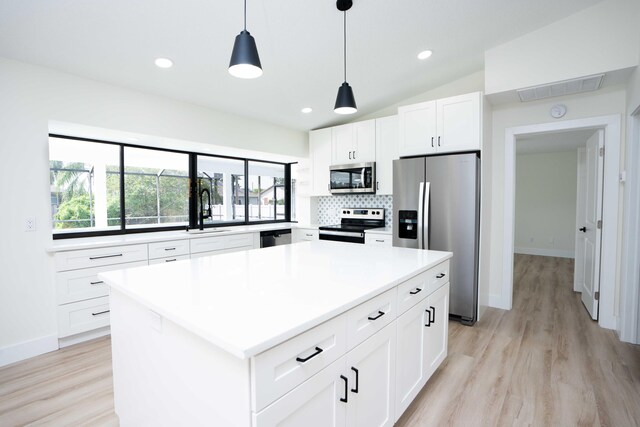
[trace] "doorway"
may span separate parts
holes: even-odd
[[[563,278],[555,277],[554,283],[565,288],[562,295],[571,290],[581,293],[584,305],[592,318],[597,321],[600,261],[600,233],[596,226],[601,217],[602,191],[602,164],[598,149],[603,143],[603,131],[595,129],[582,129],[538,134],[525,134],[516,138],[515,197],[515,225],[514,248],[515,269],[526,263],[532,263],[543,269],[554,269]],[[514,288],[514,300],[518,292],[530,292],[524,285],[534,285],[531,280],[540,273],[522,269],[513,275],[521,278]]]
[[[604,160],[604,169],[602,225],[600,287],[598,314],[598,322],[601,327],[616,330],[617,320],[615,315],[617,247],[618,236],[619,174],[621,119],[619,115],[612,115],[585,119],[571,120],[508,128],[505,133],[504,186],[504,199],[502,287],[500,308],[511,309],[513,298],[513,276],[515,221],[515,168],[516,140],[527,135],[545,134],[561,131],[602,129],[604,133],[604,140],[606,156]]]

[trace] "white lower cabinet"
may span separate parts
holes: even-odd
[[[397,323],[397,351],[396,388],[396,420],[400,417],[420,391],[431,375],[447,355],[448,313],[449,283],[448,282],[398,318]]]
[[[279,426],[339,426],[382,427],[394,425],[395,353],[395,324],[390,324],[339,359],[254,416],[254,425],[262,427]]]
[[[346,422],[346,411],[348,402],[343,402],[347,380],[344,374],[346,357],[344,356],[339,359],[287,394],[260,412],[254,415],[253,425],[263,427],[297,427],[301,426],[310,427],[344,427]]]
[[[385,427],[394,425],[396,350],[396,330],[395,323],[392,323],[365,341],[347,354],[347,370],[349,381],[349,391],[346,414],[347,418],[346,426],[369,427]]]

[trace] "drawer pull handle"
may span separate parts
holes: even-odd
[[[374,321],[378,319],[384,315],[386,313],[379,310],[377,315],[373,317],[369,316],[368,319],[370,321]]]
[[[430,309],[426,309],[425,311],[428,315],[427,318],[427,322],[429,322],[425,324],[425,327],[430,327],[431,325],[431,313]]]
[[[313,234],[304,234],[308,237],[313,237]]]
[[[304,363],[308,361],[318,355],[323,352],[323,349],[319,347],[315,347],[315,352],[309,356],[305,358],[303,358],[297,357],[296,360],[297,362]]]
[[[351,371],[352,369],[355,373],[355,388],[352,388],[351,391],[352,392],[357,394],[358,393],[359,385],[359,371],[355,367],[351,367]]]
[[[107,258],[120,257],[124,255],[121,252],[120,254],[105,255],[103,256],[91,257],[88,259],[92,260],[95,260]]]
[[[165,251],[172,251],[176,249],[175,247],[170,247],[172,248],[164,248]]]
[[[178,260],[175,258],[171,259],[168,259],[164,261],[166,262],[173,262]]]
[[[345,390],[344,397],[345,398],[340,398],[340,401],[346,403],[348,402],[348,378],[343,375],[340,375],[340,377],[344,382],[345,387],[344,392]]]
[[[445,273],[441,273],[441,274],[436,275],[436,278],[440,279],[441,278],[445,277],[446,274]]]
[[[385,241],[386,240],[377,239],[374,241],[384,243]]]
[[[430,323],[435,324],[435,320],[436,308],[434,306],[430,306],[430,307],[432,311],[429,312],[430,315],[434,315],[433,316],[430,320]]]
[[[96,281],[94,282],[90,282],[91,285],[95,285],[102,284],[105,282],[103,281]]]
[[[97,316],[103,314],[111,312],[109,311],[111,310],[107,310],[99,312],[96,313],[92,313],[92,316]]]
[[[417,288],[413,291],[408,292],[412,295],[416,295],[417,293],[421,292],[422,288]]]

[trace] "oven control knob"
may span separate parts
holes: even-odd
[[[343,214],[346,214],[346,211],[343,211]]]

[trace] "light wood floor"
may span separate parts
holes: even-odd
[[[554,258],[517,255],[515,263],[514,309],[510,311],[490,309],[473,328],[450,322],[449,356],[396,425],[400,427],[457,425],[464,426],[524,425],[539,426],[640,426],[640,347],[621,343],[612,331],[602,329],[590,319],[579,298],[572,290],[573,260]],[[110,345],[109,337],[93,341],[44,355],[0,369],[0,426],[37,425],[65,425],[118,426],[118,420],[114,413]]]

